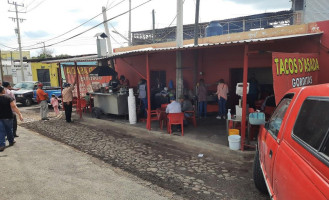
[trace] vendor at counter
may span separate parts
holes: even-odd
[[[109,89],[111,93],[111,91],[113,92],[117,92],[119,88],[120,87],[118,87],[120,83],[118,79],[117,80],[117,75],[113,75],[115,76],[112,76],[112,78],[109,83]]]
[[[129,88],[130,84],[129,85],[129,80],[124,77],[126,76],[122,75],[120,77],[120,81],[121,87],[125,87]]]

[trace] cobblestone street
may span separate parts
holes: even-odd
[[[95,127],[86,125],[77,121],[69,125],[61,119],[52,119],[48,122],[31,120],[22,124],[22,126],[64,143],[96,157],[114,166],[122,169],[152,183],[169,190],[176,192],[177,195],[190,199],[265,199],[268,197],[260,195],[254,186],[252,179],[252,156],[243,157],[232,154],[232,158],[228,159],[222,155],[205,155],[202,157],[198,157],[198,149],[192,148],[186,145],[178,145],[166,140],[151,137],[147,139],[129,134],[124,127],[120,128],[107,126],[99,126]],[[27,117],[33,117],[33,111]],[[143,134],[143,130],[139,130]]]

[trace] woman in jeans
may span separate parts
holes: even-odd
[[[227,84],[225,84],[224,79],[220,79],[217,87],[217,91],[216,93],[218,96],[219,113],[217,117],[215,118],[220,119],[226,118],[226,104],[227,100],[228,88]]]
[[[3,151],[5,148],[5,139],[6,135],[9,142],[9,146],[13,146],[15,142],[13,134],[13,113],[14,111],[18,115],[20,120],[23,121],[23,118],[15,103],[13,98],[6,95],[5,96],[5,92],[4,87],[0,86],[0,137],[0,151]]]

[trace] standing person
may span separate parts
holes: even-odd
[[[226,104],[227,100],[228,88],[227,84],[225,84],[224,79],[220,79],[217,87],[217,91],[216,93],[218,96],[219,114],[216,118],[219,119],[226,119]]]
[[[20,120],[23,121],[23,118],[14,101],[14,99],[6,95],[5,94],[5,90],[3,86],[0,86],[0,111],[1,109],[0,116],[0,151],[3,151],[5,148],[5,137],[7,134],[7,138],[9,142],[9,146],[13,146],[15,142],[13,135],[13,111],[18,114]]]
[[[5,89],[5,91],[6,95],[14,99],[15,105],[16,103],[16,101],[15,96],[13,92],[10,90],[12,89],[10,83],[8,82],[3,82],[3,84],[2,84]],[[20,137],[17,134],[17,118],[15,113],[13,111],[13,133],[14,137]]]
[[[148,117],[147,116],[146,108],[148,107],[147,96],[147,89],[146,80],[144,79],[140,79],[140,81],[138,87],[138,93],[139,93],[138,97],[141,101],[141,108],[142,112],[144,115],[144,117]]]
[[[51,102],[49,102],[53,105],[51,106],[55,109],[54,110],[57,117],[60,113],[58,107],[59,104],[58,99],[55,94],[52,94]]]
[[[72,123],[71,116],[72,112],[72,108],[73,92],[75,83],[75,81],[73,85],[72,85],[68,83],[67,82],[64,86],[65,88],[62,92],[65,114],[66,118],[66,122],[70,123],[71,121]]]
[[[125,87],[129,88],[130,86],[129,80],[124,77],[126,76],[122,75],[120,77],[120,84]]]
[[[41,88],[43,88],[43,84],[42,83],[38,83],[38,88],[36,92],[37,96],[37,102],[40,103],[40,110],[41,120],[49,120],[48,116],[47,118],[48,112],[48,102],[47,102],[49,98],[47,93],[45,93],[45,91]]]
[[[198,107],[198,111],[199,117],[203,117],[202,116],[206,117],[207,113],[207,89],[204,82],[204,79],[200,79],[198,88],[197,89],[198,103],[199,101]]]

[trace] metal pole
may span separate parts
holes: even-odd
[[[177,47],[183,47],[183,0],[177,0],[177,24],[176,35],[176,39]]]
[[[198,45],[198,34],[199,30],[198,32],[199,15],[199,10],[200,0],[197,0],[196,3],[196,7],[195,18],[194,33],[194,44],[195,46]]]
[[[62,105],[62,109],[64,112],[65,109],[64,108],[63,95],[62,96],[63,89],[63,85],[62,81],[63,83],[61,71],[61,67],[60,63],[56,64],[59,66],[59,72],[60,84],[59,82],[61,90]]]
[[[148,104],[147,102],[148,107],[147,114],[147,129],[150,130],[151,130],[151,119],[150,121],[151,115],[151,97],[150,86],[151,88],[150,83],[150,75],[149,60],[149,56],[150,55],[146,54],[146,66],[147,82],[147,100]]]
[[[80,94],[79,79],[79,73],[77,65],[77,62],[74,62],[75,66],[76,76],[77,92],[77,108],[79,111],[80,120],[82,117],[82,112],[80,98]]]
[[[104,24],[105,32],[107,36],[106,41],[107,39],[108,53],[110,55],[112,55],[113,51],[112,53],[112,48],[111,43],[109,30],[108,25],[108,23],[106,22],[105,21],[107,21],[106,9],[105,7],[102,7],[103,18],[104,22],[105,22]]]
[[[152,43],[155,43],[155,13],[153,8],[152,13],[152,28],[153,26],[152,33]]]
[[[246,131],[246,127],[247,103],[247,87],[248,69],[248,44],[246,44],[244,48],[244,56],[243,75],[243,87],[242,106],[242,111],[241,130],[241,151],[245,150],[244,149],[244,144]]]
[[[21,42],[20,33],[19,20],[18,15],[17,4],[15,1],[16,20],[17,22],[18,41],[19,47],[20,63],[21,69],[22,81],[25,81],[24,73],[23,62],[22,53]]]
[[[129,0],[129,22],[128,37],[128,46],[131,46],[131,0]]]
[[[199,22],[199,10],[200,0],[197,0],[196,3],[195,21],[194,30],[194,46],[197,46],[198,44],[198,34],[199,30],[198,26]],[[193,86],[194,94],[196,94],[196,88],[198,73],[198,50],[195,50],[194,53],[194,65],[193,82]]]
[[[176,39],[176,44],[178,48],[183,47],[183,0],[177,0],[177,20]],[[176,50],[176,98],[180,98],[178,97],[183,94],[183,83],[182,64],[182,52],[178,50],[177,52]]]

